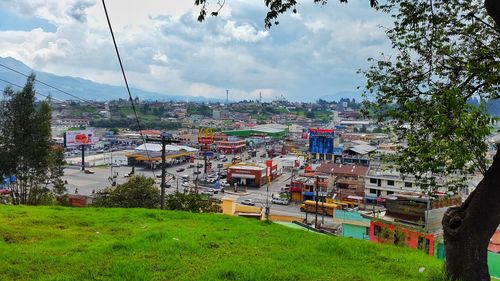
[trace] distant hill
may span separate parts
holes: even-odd
[[[330,102],[334,101],[338,101],[343,98],[355,99],[357,101],[355,102],[360,102],[363,100],[362,93],[358,91],[343,91],[333,94],[320,96],[318,99],[322,99],[327,101]]]
[[[125,86],[114,86],[95,82],[77,77],[65,76],[60,76],[45,72],[37,71],[32,69],[20,61],[10,57],[0,57],[0,64],[4,65],[25,74],[35,72],[37,79],[62,90],[87,100],[109,100],[122,98],[127,100],[128,96]],[[200,97],[175,95],[146,91],[135,88],[131,88],[132,96],[145,100],[163,100],[184,101],[207,102],[225,102],[225,100]],[[25,77],[4,67],[0,66],[0,79],[6,80],[17,85],[24,85],[26,81]],[[70,96],[63,94],[58,91],[38,83],[35,89],[41,93],[47,95],[49,94],[55,98],[64,100],[75,99]],[[0,80],[0,88],[3,89],[7,84]]]

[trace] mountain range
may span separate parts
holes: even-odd
[[[0,57],[0,88],[2,89],[11,83],[15,89],[16,85],[23,86],[26,81],[26,77],[14,71],[28,75],[32,72],[36,74],[36,79],[85,100],[96,100],[100,101],[118,99],[128,99],[128,94],[125,86],[114,86],[95,82],[77,77],[65,76],[60,76],[53,74],[32,69],[22,62],[11,57]],[[178,101],[209,102],[225,102],[225,100],[214,98],[199,97],[193,96],[173,95],[142,90],[135,88],[130,88],[133,98],[138,97],[143,100]],[[63,100],[75,100],[77,99],[40,83],[36,83],[36,91],[44,95],[51,95],[53,98]]]

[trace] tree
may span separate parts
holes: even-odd
[[[220,205],[218,200],[195,193],[184,193],[176,192],[166,196],[166,201],[165,208],[169,210],[177,210],[193,212],[199,213],[202,212],[220,212]]]
[[[61,159],[62,151],[54,148],[54,144],[51,138],[51,110],[48,102],[42,102],[36,107],[35,100],[35,92],[34,88],[35,76],[31,75],[27,80],[26,84],[22,90],[16,92],[10,87],[5,88],[4,93],[5,100],[0,109],[0,143],[2,158],[0,162],[0,175],[17,175],[17,181],[13,188],[14,194],[18,195],[18,203],[36,205],[42,202],[48,193],[47,182],[55,182],[62,176]]]
[[[379,105],[396,103],[398,107],[386,113],[396,120],[407,120],[411,128],[407,133],[404,127],[399,130],[400,137],[407,136],[408,148],[403,152],[408,159],[418,160],[406,172],[416,171],[431,189],[435,182],[424,171],[436,174],[464,173],[473,168],[469,163],[473,162],[475,167],[484,173],[484,178],[474,191],[460,207],[449,209],[443,220],[446,250],[446,269],[450,277],[465,280],[490,280],[486,262],[486,248],[489,239],[500,222],[500,193],[495,183],[500,180],[500,148],[492,164],[487,170],[483,156],[485,150],[484,137],[489,134],[488,123],[491,119],[485,112],[483,107],[472,107],[466,101],[475,95],[496,100],[498,87],[498,28],[500,24],[500,0],[485,0],[483,10],[481,1],[433,0],[426,1],[408,0],[399,1],[389,0],[385,7],[391,11],[397,7],[402,12],[393,16],[399,24],[388,33],[398,54],[394,61],[386,60],[378,62],[376,66],[365,72],[369,80],[367,88],[381,93],[378,97]],[[297,0],[264,0],[269,10],[265,18],[266,28],[279,23],[276,19],[279,15],[289,11],[296,13]],[[196,0],[194,4],[202,6],[197,20],[203,21],[207,15],[206,0]],[[486,20],[485,11],[497,23],[495,28]],[[377,75],[377,70],[390,75],[387,79]],[[216,17],[223,4],[210,14]],[[421,139],[434,146],[418,145]],[[313,0],[314,3],[326,4],[328,0]],[[372,7],[377,5],[377,0],[369,0]],[[405,114],[403,110],[409,110],[416,115]],[[429,117],[434,117],[438,125]],[[417,132],[423,133],[418,137]]]
[[[96,197],[93,205],[100,207],[110,207],[133,208],[159,208],[160,204],[160,190],[154,186],[154,179],[140,175],[131,177],[126,183],[112,187],[105,188],[105,189],[96,193]]]
[[[415,176],[420,185],[431,195],[441,184],[454,191],[466,186],[467,176],[476,171],[484,173],[484,178],[461,206],[448,209],[443,219],[447,273],[451,278],[466,280],[490,280],[487,263],[487,244],[500,223],[500,190],[495,183],[500,177],[500,150],[498,150],[492,166],[487,170],[486,157],[487,148],[486,139],[491,132],[490,125],[493,120],[486,111],[484,104],[487,99],[497,99],[500,86],[500,51],[497,47],[500,42],[499,32],[492,27],[480,2],[464,0],[404,1],[390,0],[379,8],[395,18],[394,27],[386,31],[395,53],[392,57],[385,57],[375,62],[366,72],[368,94],[375,96],[379,117],[391,119],[394,123],[393,130],[402,142],[406,142],[407,146],[401,149],[396,161],[402,173]],[[473,96],[482,101],[479,106],[468,103]]]

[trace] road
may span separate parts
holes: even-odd
[[[94,174],[86,174],[80,170],[80,167],[74,166],[65,169],[65,174],[62,179],[68,182],[67,186],[69,194],[76,194],[91,195],[93,191],[95,192],[111,185],[110,177],[117,175],[116,180],[118,185],[127,182],[125,175],[131,172],[132,168],[128,166],[116,167],[93,167]],[[270,200],[273,194],[277,196],[286,183],[289,183],[291,175],[285,173],[273,181],[269,186],[269,192],[266,185],[260,188],[254,188],[248,187],[245,192],[245,187],[239,187],[239,192],[230,196],[235,196],[238,203],[246,199],[252,199],[256,202],[256,206],[265,207],[268,198],[269,201],[271,214],[278,215],[294,216],[304,218],[305,214],[299,211],[300,206],[293,203],[289,205],[283,205],[271,204]],[[172,186],[166,189],[166,194],[174,193],[177,189],[182,192],[182,175],[189,175],[193,181],[195,168],[188,168],[190,162],[176,166],[167,168],[167,184]],[[160,181],[161,169],[152,170],[141,168],[135,168],[135,174],[155,178],[159,187]],[[265,158],[258,157],[264,152],[261,148],[256,155],[258,156],[248,161],[259,162],[264,162]],[[89,160],[98,162],[105,157],[103,154],[91,155]],[[212,167],[216,167],[223,162],[212,160]],[[214,197],[219,199],[228,194],[224,194],[218,193]],[[200,164],[204,164],[204,160],[195,160],[195,165]],[[200,173],[198,177],[203,178],[203,168],[199,168]],[[246,152],[238,155],[245,159],[248,155]],[[176,172],[180,168],[184,168],[183,172]],[[113,154],[122,154],[125,152],[113,152]],[[231,159],[233,157],[229,154],[227,158]]]

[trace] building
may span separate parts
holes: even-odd
[[[370,219],[363,217],[360,213],[356,212],[352,212],[345,210],[335,210],[333,218],[334,223],[342,224],[341,225],[340,237],[349,237],[362,240],[370,240]]]
[[[332,163],[324,163],[316,168],[316,172],[323,175],[331,176],[333,179],[335,187],[336,198],[341,200],[348,199],[348,197],[354,198],[357,197],[363,197],[365,194],[365,178],[368,171],[368,167],[359,165],[352,165]]]
[[[410,177],[402,178],[399,172],[391,168],[386,167],[382,165],[371,165],[365,179],[365,199],[369,202],[373,202],[377,200],[377,198],[391,196],[406,193],[421,193],[421,189],[416,185],[414,178]]]
[[[301,202],[307,200],[316,200],[316,192],[318,195],[318,200],[325,202],[328,195],[328,191],[329,183],[328,178],[323,176],[319,177],[316,173],[312,172],[313,173],[306,173],[302,176],[297,177],[292,179],[291,182],[289,191],[290,191],[292,201]]]
[[[240,163],[240,164],[229,166],[227,173],[227,181],[232,183],[236,183],[241,186],[245,186],[256,187],[260,188],[262,186],[267,183],[266,174],[266,166],[255,164],[250,164]]]
[[[227,154],[234,154],[243,152],[246,148],[246,141],[243,139],[236,137],[232,136],[228,136],[226,137],[215,141],[215,142],[217,149],[220,153]]]
[[[394,244],[422,250],[431,256],[444,257],[444,247],[442,233],[442,218],[447,209],[452,206],[456,206],[461,204],[461,198],[458,196],[439,196],[436,198],[431,198],[420,196],[399,196],[386,200],[386,207],[387,209],[385,213],[376,213],[365,216],[371,220],[370,225],[370,241],[377,243]]]
[[[150,168],[155,168],[157,164],[161,163],[162,159],[161,155],[162,151],[162,145],[158,143],[147,143],[139,146],[135,148],[134,152],[125,156],[128,158],[128,165],[137,166],[144,166]],[[166,153],[165,157],[166,165],[169,166],[175,164],[184,162],[188,162],[198,151],[198,149],[186,146],[178,145],[166,145],[165,149]]]
[[[268,124],[261,126],[254,126],[256,127],[246,129],[229,131],[224,131],[223,133],[230,136],[248,137],[255,136],[266,136],[277,139],[285,137],[288,133],[288,127],[283,125],[275,124]]]

